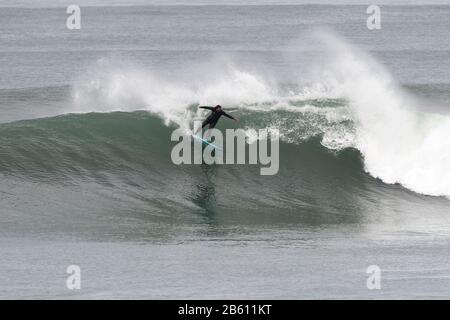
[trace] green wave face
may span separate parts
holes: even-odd
[[[278,111],[269,120],[285,124],[287,129],[280,144],[280,170],[276,176],[260,176],[260,165],[173,165],[169,155],[175,143],[170,141],[170,135],[176,126],[163,124],[161,119],[146,112],[126,112],[79,114],[15,122],[0,126],[0,172],[3,178],[2,186],[17,185],[22,192],[20,197],[34,199],[41,188],[49,201],[57,203],[66,198],[64,210],[83,210],[115,216],[145,214],[151,223],[189,220],[192,214],[208,219],[226,217],[226,224],[248,226],[256,224],[285,225],[305,224],[310,225],[359,224],[374,209],[372,202],[395,197],[409,205],[417,206],[421,198],[398,186],[388,186],[366,174],[361,154],[354,148],[335,150],[325,147],[323,143],[326,132],[338,126],[353,130],[348,120],[330,123],[317,112],[297,123],[295,117],[300,117],[301,113],[296,112]],[[246,110],[237,112],[246,128],[262,126],[269,119],[266,113]],[[57,228],[66,228],[62,216],[53,216],[52,225]],[[318,134],[307,136],[301,132],[310,132],[311,125]],[[297,132],[290,126],[289,122],[296,122]],[[6,202],[6,209],[13,210],[12,203]],[[86,226],[86,232],[90,232],[96,226]],[[223,129],[227,126],[223,121],[219,129]],[[148,236],[147,229],[143,227],[142,232]]]

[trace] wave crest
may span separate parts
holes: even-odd
[[[424,102],[415,98],[403,90],[384,67],[368,54],[330,33],[319,32],[314,35],[314,42],[318,49],[317,61],[309,66],[308,78],[299,83],[280,84],[269,77],[250,72],[231,63],[207,63],[192,73],[191,78],[112,68],[103,62],[96,70],[90,80],[80,82],[74,89],[74,111],[86,112],[146,110],[161,117],[167,124],[173,122],[183,127],[188,127],[194,119],[201,117],[201,113],[194,107],[200,104],[221,104],[244,112],[251,112],[257,120],[248,119],[245,124],[249,127],[278,127],[284,140],[291,143],[299,143],[314,136],[322,135],[322,145],[330,149],[339,150],[351,147],[357,148],[363,155],[366,171],[371,175],[389,184],[398,183],[416,192],[438,196],[450,196],[450,118],[446,115],[440,115],[422,112],[423,108],[417,104]],[[337,101],[336,105],[331,105],[333,101]]]

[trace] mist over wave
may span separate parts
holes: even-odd
[[[450,196],[450,141],[446,138],[450,133],[450,117],[440,114],[430,114],[419,111],[416,99],[402,90],[383,67],[365,53],[334,37],[325,36],[327,45],[332,49],[333,55],[332,64],[324,64],[327,74],[321,78],[330,86],[341,91],[341,95],[349,101],[349,107],[354,117],[356,131],[355,147],[363,154],[366,170],[373,176],[379,178],[387,183],[399,183],[414,191],[425,194],[439,196]]]
[[[385,68],[369,55],[329,32],[318,32],[302,40],[302,46],[309,45],[319,53],[314,64],[307,66],[308,72],[298,75],[299,82],[282,82],[265,69],[258,73],[241,68],[237,62],[224,58],[181,70],[176,74],[139,70],[135,68],[121,68],[108,61],[100,61],[87,78],[79,81],[73,90],[74,101],[71,112],[99,112],[145,110],[160,117],[166,124],[173,123],[186,128],[192,125],[192,120],[202,118],[196,106],[221,104],[233,111],[244,114],[244,127],[252,128],[273,127],[279,128],[284,141],[298,144],[315,136],[320,136],[322,145],[332,150],[342,150],[350,147],[357,148],[363,156],[365,169],[370,175],[390,184],[398,183],[418,193],[437,196],[450,196],[450,117],[443,114],[425,113],[418,103],[424,104],[424,99],[417,99],[400,87]]]

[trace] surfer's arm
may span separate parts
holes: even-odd
[[[234,119],[232,120],[238,121],[238,119],[224,112],[223,111],[222,115],[231,119]]]
[[[213,111],[213,107],[205,106],[199,106],[199,108],[206,109],[212,111]]]

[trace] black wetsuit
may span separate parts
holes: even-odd
[[[230,115],[229,115],[222,110],[218,111],[215,111],[213,107],[202,106],[199,108],[207,109],[213,112],[204,120],[202,124],[202,128],[209,124],[209,128],[214,128],[217,123],[219,119],[222,115],[234,120],[236,120],[235,118]]]

